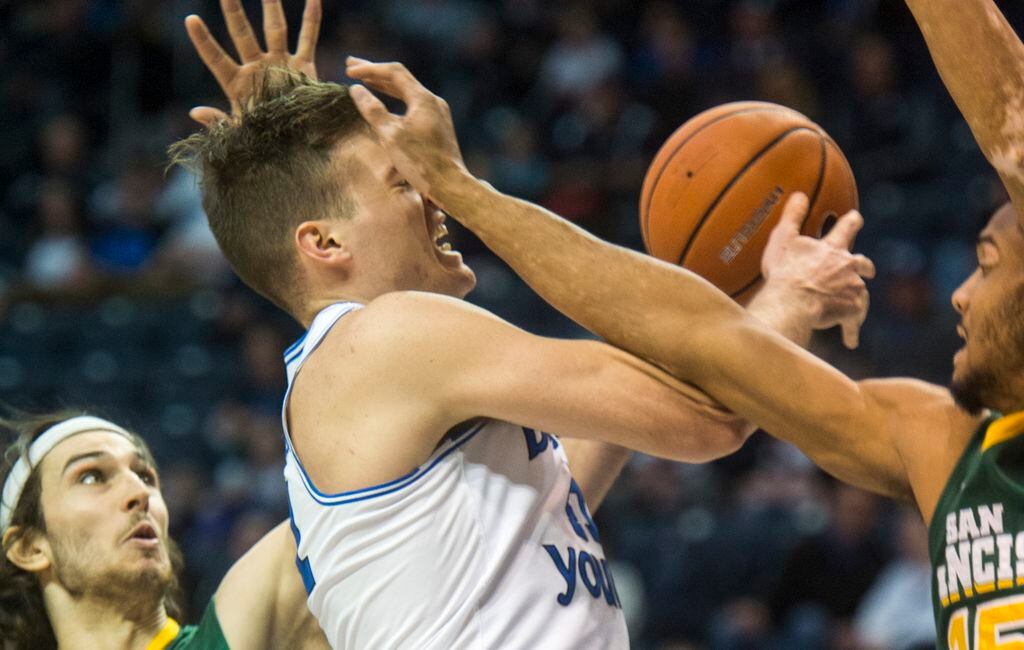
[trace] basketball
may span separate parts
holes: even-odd
[[[818,237],[837,217],[858,206],[856,183],[846,157],[823,129],[797,111],[776,104],[761,102],[737,102],[714,107],[689,120],[673,133],[657,153],[646,174],[641,191],[640,222],[644,245],[651,255],[696,272],[741,303],[749,299],[761,283],[760,260],[764,248],[790,194],[798,190],[809,196],[810,208],[800,232]]]

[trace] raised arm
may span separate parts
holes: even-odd
[[[288,522],[283,522],[262,538],[241,558],[234,564],[222,581],[215,595],[216,611],[221,628],[231,650],[276,650],[280,648],[302,648],[312,650],[327,650],[330,646],[306,604],[306,594],[299,574],[295,567],[296,547]]]
[[[263,29],[267,50],[262,49],[242,6],[241,0],[220,0],[221,10],[240,63],[235,61],[212,36],[204,21],[198,15],[189,15],[185,20],[187,33],[200,58],[217,81],[229,102],[233,114],[238,114],[241,106],[251,94],[254,81],[259,73],[268,66],[279,66],[297,70],[315,79],[317,75],[315,63],[315,51],[322,15],[321,0],[307,0],[304,11],[295,54],[289,53],[287,24],[280,0],[262,0]],[[200,105],[189,112],[192,118],[205,125],[228,117],[224,110]]]
[[[799,223],[783,223],[774,230],[763,255],[762,266],[766,282],[747,307],[747,311],[769,327],[802,347],[807,346],[814,328],[826,328],[842,319],[850,322],[849,334],[855,336],[866,314],[867,295],[856,273],[842,267],[846,257],[838,252],[850,248],[859,223],[848,220],[841,229],[833,230],[832,239],[822,241],[798,237]],[[572,471],[592,510],[597,510],[631,455],[628,449],[612,444],[584,440],[564,439],[564,443]],[[682,384],[679,389],[687,392],[692,402],[691,408],[703,411],[706,417],[725,417],[730,415],[708,396],[697,389]],[[751,434],[755,427],[748,424],[743,435]]]
[[[369,90],[354,88],[352,95],[398,167],[414,185],[471,229],[552,305],[614,344],[662,366],[681,379],[698,386],[727,407],[779,437],[797,444],[826,470],[851,483],[889,495],[915,496],[924,515],[929,517],[949,469],[977,421],[957,409],[946,391],[913,381],[857,383],[769,329],[704,280],[687,271],[600,240],[539,207],[505,196],[474,179],[464,169],[445,104],[420,86],[404,68],[350,60],[349,74],[381,91],[400,97],[408,106],[403,117],[388,114]],[[787,212],[803,212],[805,197],[789,201]],[[847,264],[864,264],[851,254]]]
[[[993,0],[906,0],[922,31],[937,68],[946,86],[968,123],[986,157],[1000,175],[1017,210],[1019,220],[1024,226],[1024,45],[1005,19]]]

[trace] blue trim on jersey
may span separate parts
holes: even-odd
[[[308,557],[304,558],[300,557],[298,553],[298,549],[301,543],[301,534],[295,521],[290,499],[287,499],[288,504],[289,520],[291,530],[296,543],[296,550],[295,563],[303,582],[307,595],[311,594],[316,585],[316,581],[313,575],[310,563]]]
[[[301,345],[305,340],[308,334],[308,329],[301,337],[285,350],[284,357],[287,363],[290,359],[288,358],[292,355],[293,351],[301,350]]]
[[[299,469],[303,484],[312,499],[321,505],[328,506],[343,505],[386,495],[402,489],[420,479],[451,453],[474,437],[490,420],[483,420],[468,431],[426,465],[418,468],[400,478],[374,486],[332,494],[328,494],[321,492],[316,488],[291,445],[288,445],[288,452],[292,454]],[[330,499],[344,498],[338,501],[324,501]]]

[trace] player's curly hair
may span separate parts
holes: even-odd
[[[210,228],[229,263],[244,282],[282,308],[294,314],[297,286],[295,281],[297,255],[292,244],[294,229],[305,220],[350,216],[352,207],[329,155],[333,146],[350,135],[370,130],[349,95],[347,85],[318,81],[296,71],[269,67],[255,80],[253,94],[238,116],[223,120],[170,146],[169,152],[170,165],[182,165],[198,175]]]
[[[6,552],[13,544],[31,531],[46,533],[46,525],[41,502],[42,489],[39,469],[33,468],[19,501],[12,514],[11,525],[19,527],[7,540],[0,554],[0,647],[4,650],[55,650],[57,646],[55,635],[47,614],[40,584],[36,576],[16,566],[7,557]],[[62,410],[44,414],[29,414],[16,412],[0,419],[0,437],[8,443],[0,461],[0,486],[4,482],[19,458],[28,459],[28,452],[32,442],[49,428],[65,420],[85,413],[75,410]],[[167,614],[178,619],[183,613],[179,576],[183,568],[183,555],[171,539],[167,542],[172,571],[172,579],[164,598]],[[155,467],[150,449],[138,435],[131,434],[132,440],[147,461]]]

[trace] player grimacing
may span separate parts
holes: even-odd
[[[357,111],[344,87],[312,81],[282,69],[260,75],[253,97],[235,80],[263,56],[237,1],[222,3],[242,66],[231,61],[196,17],[186,22],[196,48],[237,108],[233,118],[215,114],[208,129],[175,147],[176,159],[190,158],[202,173],[204,202],[214,234],[240,277],[308,327],[307,335],[286,352],[289,386],[284,408],[288,486],[300,566],[312,611],[336,647],[624,647],[627,642],[617,594],[583,495],[602,494],[587,477],[614,475],[623,462],[615,444],[677,459],[706,460],[735,450],[751,429],[652,365],[598,342],[551,340],[530,335],[460,300],[476,282],[471,270],[442,242],[444,214],[407,183]],[[842,321],[859,326],[866,304],[865,288],[846,248],[860,224],[847,219],[831,242],[814,242],[800,255],[771,257],[777,275],[750,307],[752,312],[803,342],[813,326],[824,327]],[[267,35],[268,50],[284,61],[284,39]],[[543,431],[556,431],[582,440],[561,440]]]
[[[657,363],[782,439],[795,443],[827,471],[850,483],[883,494],[913,499],[930,527],[934,606],[941,647],[982,650],[1020,642],[1017,632],[1024,624],[1024,464],[1021,459],[1024,425],[1024,220],[1021,216],[1024,149],[1024,50],[991,1],[911,1],[945,80],[1017,203],[999,208],[977,239],[978,268],[952,296],[965,346],[956,354],[950,390],[911,379],[853,380],[764,327],[708,283],[686,271],[599,240],[541,208],[500,194],[465,171],[445,103],[427,91],[399,64],[376,64],[350,57],[347,74],[370,87],[403,100],[408,110],[403,116],[391,115],[366,88],[352,87],[353,98],[401,173],[420,191],[478,235],[552,305],[617,346]],[[780,223],[788,247],[808,244],[797,230],[808,203],[803,195],[792,196]]]

